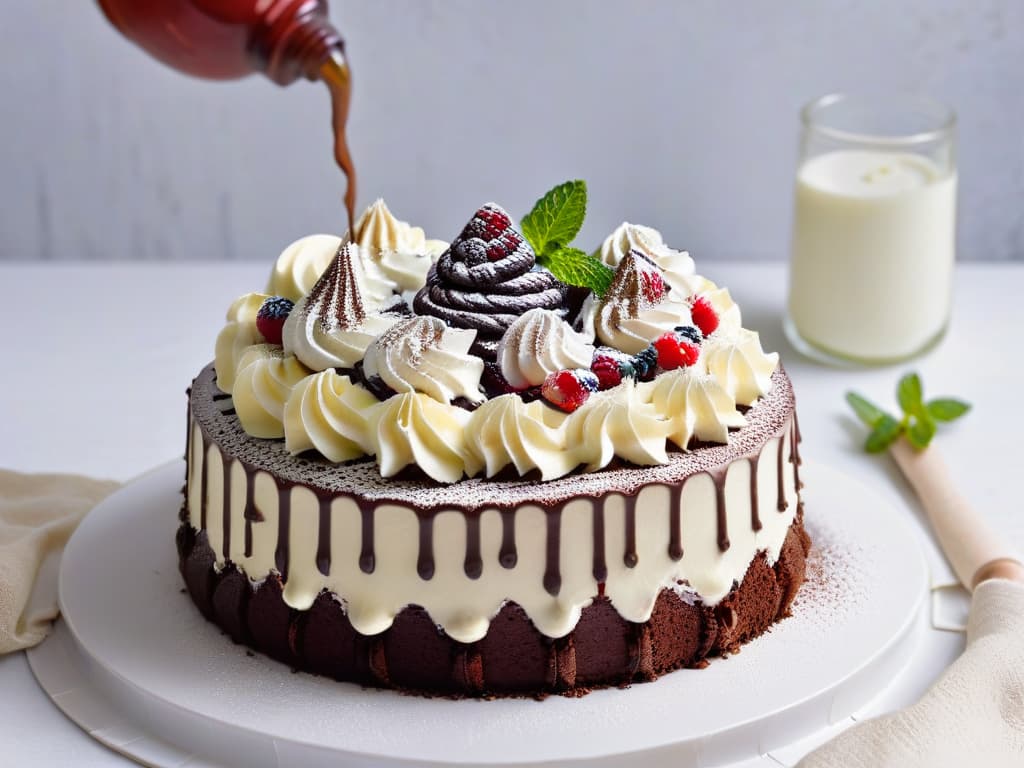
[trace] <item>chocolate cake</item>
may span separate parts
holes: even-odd
[[[573,291],[535,263],[534,251],[498,206],[483,206],[451,245],[426,240],[422,231],[396,220],[380,200],[361,217],[350,239],[314,235],[288,247],[276,264],[266,294],[245,295],[230,308],[214,362],[198,374],[190,389],[185,497],[178,536],[181,572],[198,610],[233,638],[297,668],[357,683],[446,696],[579,694],[596,687],[644,681],[734,650],[784,616],[803,580],[809,541],[803,527],[798,429],[792,388],[775,355],[765,355],[725,290],[697,275],[687,254],[667,248],[656,231],[626,223],[606,240],[598,255],[616,273],[609,288],[572,305]]]

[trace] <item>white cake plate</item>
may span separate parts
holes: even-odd
[[[915,535],[898,513],[857,482],[823,466],[807,466],[806,516],[815,547],[807,580],[790,617],[728,659],[716,659],[704,670],[679,670],[652,683],[595,692],[584,697],[494,701],[427,699],[344,684],[302,673],[235,645],[204,619],[183,592],[174,544],[184,465],[176,461],[137,479],[96,507],[77,530],[65,551],[59,583],[63,621],[49,640],[28,654],[34,674],[58,706],[96,739],[146,765],[278,768],[285,766],[618,766],[641,763],[648,768],[721,765],[762,755],[840,721],[876,697],[908,662],[919,637],[928,576]]]

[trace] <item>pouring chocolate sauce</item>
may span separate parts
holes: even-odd
[[[350,233],[353,229],[356,194],[356,173],[346,135],[351,93],[351,75],[341,36],[328,19],[325,0],[112,0],[97,0],[111,22],[128,38],[160,61],[184,73],[209,79],[236,79],[259,71],[281,86],[288,85],[301,77],[325,82],[331,97],[335,161],[347,178],[345,201]]]

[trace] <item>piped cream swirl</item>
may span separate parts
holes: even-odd
[[[716,333],[705,341],[702,351],[701,360],[705,369],[738,404],[751,405],[770,391],[773,374],[778,365],[779,357],[777,353],[765,354],[757,332],[741,328],[734,335],[722,336]]]
[[[224,392],[231,394],[241,357],[251,346],[265,342],[256,325],[256,316],[264,301],[269,298],[266,294],[248,293],[235,300],[227,312],[227,323],[218,335],[215,346],[215,368],[217,375],[217,385]]]
[[[280,438],[286,436],[283,422],[285,405],[294,386],[312,373],[293,356],[286,355],[280,347],[266,344],[260,344],[248,348],[240,360],[232,394],[233,403],[242,426],[248,434],[260,438]]]
[[[603,240],[599,253],[602,262],[615,269],[626,254],[633,250],[637,251],[647,257],[661,269],[669,286],[680,293],[681,297],[690,296],[695,290],[699,279],[695,273],[695,263],[687,252],[674,249],[666,244],[660,231],[650,227],[624,222]]]
[[[453,483],[462,478],[464,472],[475,474],[480,467],[466,446],[465,429],[471,414],[465,410],[439,402],[431,396],[416,392],[402,392],[377,405],[369,414],[369,433],[382,477],[391,477],[410,465],[415,465],[431,478],[441,483]]]
[[[738,428],[744,426],[746,421],[736,408],[734,400],[713,377],[696,373],[691,369],[678,369],[659,375],[654,381],[641,385],[656,412],[665,416],[668,420],[667,437],[682,450],[688,450],[691,438],[718,443],[727,443],[729,427]]]
[[[366,378],[378,377],[395,392],[421,392],[444,404],[461,397],[473,403],[481,402],[485,397],[479,386],[485,363],[480,358],[469,354],[476,331],[451,328],[437,317],[423,316],[402,320],[372,342],[367,349],[363,361]]]
[[[354,241],[359,244],[367,259],[367,272],[378,273],[380,278],[391,283],[395,291],[416,291],[423,287],[429,267],[448,246],[446,242],[426,239],[423,229],[409,224],[396,218],[382,199],[378,199],[362,213],[355,225]]]
[[[596,393],[580,408],[571,415],[567,427],[568,445],[575,446],[578,460],[587,464],[586,471],[595,471],[608,465],[615,456],[639,465],[667,464],[666,439],[669,432],[669,424],[653,405],[645,401],[632,379],[627,381],[608,391]]]
[[[528,310],[508,328],[499,342],[496,355],[502,374],[510,385],[518,389],[541,385],[549,374],[563,369],[589,368],[594,352],[594,346],[586,335],[577,332],[555,311],[539,308]]]
[[[507,394],[489,400],[474,411],[466,427],[466,437],[468,448],[481,464],[487,477],[492,477],[511,463],[520,476],[539,469],[543,481],[551,480],[569,473],[579,462],[574,449],[568,446],[565,427],[569,416],[546,406],[540,401],[525,403],[517,394]]]
[[[306,377],[295,385],[285,403],[283,418],[286,447],[293,455],[314,449],[330,461],[339,463],[360,457],[373,450],[367,423],[367,414],[379,402],[370,392],[334,370],[328,370]]]

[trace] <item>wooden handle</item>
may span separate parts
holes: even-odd
[[[913,487],[927,514],[938,539],[960,582],[969,590],[988,578],[1007,578],[1024,582],[1024,568],[1009,545],[999,537],[956,487],[938,449],[934,444],[921,451],[916,450],[902,437],[890,447],[890,451],[901,470]]]

